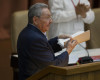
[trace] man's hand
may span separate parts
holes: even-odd
[[[68,54],[70,54],[74,48],[78,43],[76,40],[70,39],[70,40],[64,43],[64,47],[66,47],[66,52],[67,50]]]
[[[67,35],[60,35],[59,34],[58,39],[64,39],[71,38],[71,36]]]
[[[75,8],[76,14],[79,15],[81,15],[84,19],[86,16],[86,12],[89,11],[90,7],[90,6],[83,4],[78,3],[78,4]]]

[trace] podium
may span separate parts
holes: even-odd
[[[54,66],[50,66],[33,75],[26,80],[100,80],[100,62],[92,62],[94,63],[83,64],[72,66],[60,67]]]
[[[72,80],[73,79],[73,80],[80,80],[81,77],[83,78],[81,80],[100,80],[100,77],[99,76],[100,76],[100,72],[99,72],[100,70],[99,70],[100,64],[99,63],[98,64],[92,63],[91,65],[89,64],[89,65],[88,64],[85,64],[88,65],[87,68],[86,67],[85,65],[79,65],[79,66],[70,66],[70,67],[55,67],[55,66],[51,66],[43,70],[42,69],[43,73],[42,72],[40,72],[30,77],[28,80],[38,80],[38,78],[41,80]],[[12,16],[12,26],[11,26],[12,31],[11,31],[12,34],[11,34],[11,40],[12,40],[12,53],[16,53],[11,55],[11,66],[13,68],[13,78],[14,80],[18,80],[18,73],[19,73],[19,68],[18,68],[18,54],[17,54],[17,50],[16,50],[17,48],[16,48],[16,45],[17,45],[17,38],[20,32],[25,27],[28,21],[27,20],[28,20],[28,17],[27,17],[28,11],[26,10],[25,11],[18,11],[18,12],[16,12],[13,14],[13,16]],[[98,8],[98,9],[94,9],[94,11],[96,15],[96,18],[93,24],[91,25],[91,27],[87,27],[92,29],[90,29],[91,30],[91,33],[92,35],[91,35],[91,40],[89,41],[88,46],[89,46],[89,48],[92,48],[93,49],[93,48],[100,48],[100,37],[99,37],[99,31],[100,29],[99,29],[100,27],[99,27],[99,23],[100,23],[100,9]],[[97,56],[97,55],[100,55],[100,53],[99,53],[100,51],[98,50],[95,51],[95,49],[94,49],[94,51],[90,50],[91,53],[90,56]],[[91,71],[90,72],[89,71],[85,71],[85,69],[88,69],[89,68],[89,65],[90,65],[91,68]],[[95,70],[94,67],[91,67],[94,66],[97,67],[96,72]],[[84,55],[81,55],[77,57],[80,57]],[[94,72],[95,71],[95,73],[91,73],[92,71]],[[79,78],[79,74],[81,74]],[[73,69],[71,70],[70,67]],[[89,76],[93,75],[92,77]],[[54,72],[54,71],[57,71],[57,72]],[[84,73],[82,71],[85,71]],[[80,73],[77,73],[77,72],[80,72]],[[74,79],[74,76],[76,79]],[[72,74],[70,74],[71,72]],[[88,77],[87,75],[89,75]],[[49,77],[51,78],[49,79]],[[70,62],[73,63],[73,62]],[[86,79],[89,78],[89,79]],[[94,26],[96,26],[94,27]],[[82,66],[84,66],[82,67]],[[51,69],[49,70],[49,69]],[[52,70],[52,69],[54,69]],[[55,70],[53,71],[53,70]],[[81,71],[81,70],[83,70]],[[72,71],[70,72],[70,71]],[[75,72],[75,71],[77,71]],[[61,73],[63,73],[61,74]],[[83,75],[83,74],[85,74]],[[96,74],[98,74],[96,75]],[[35,75],[37,75],[35,76]],[[36,78],[36,77],[38,77]],[[95,52],[95,53],[94,53]],[[72,56],[73,57],[73,56]],[[74,57],[75,57],[75,56]],[[94,64],[94,65],[93,65]],[[91,66],[92,65],[92,66]],[[93,69],[92,68],[93,68]],[[90,70],[90,69],[89,69]],[[93,69],[94,69],[94,70]],[[65,73],[64,73],[65,72]],[[73,72],[73,73],[72,72]],[[90,73],[91,73],[91,74]],[[94,74],[95,74],[95,75]],[[95,79],[94,79],[95,78]]]

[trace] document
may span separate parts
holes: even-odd
[[[78,43],[80,43],[90,40],[90,30],[86,30],[88,31],[83,32],[85,31],[81,31],[74,33],[76,34],[71,35],[71,36],[75,41],[76,39]],[[64,46],[64,42],[65,42],[67,41],[71,39],[69,38],[67,39],[60,39],[58,40],[58,44],[61,44],[59,45]]]

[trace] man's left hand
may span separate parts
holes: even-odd
[[[59,34],[58,39],[62,39],[73,38],[71,36],[67,35],[63,34],[65,35],[60,35]]]

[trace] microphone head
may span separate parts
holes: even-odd
[[[84,64],[93,62],[93,59],[91,57],[87,56],[83,57],[80,57],[78,61],[79,64]]]

